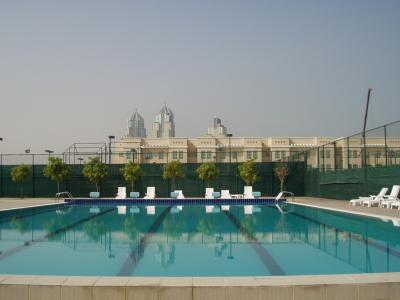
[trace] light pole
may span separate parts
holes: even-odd
[[[80,157],[76,158],[79,160],[79,164],[81,165],[83,160],[84,159]]]
[[[48,149],[44,151],[47,153],[48,153],[48,157],[50,158],[50,155],[55,152],[52,150],[48,150]]]
[[[111,148],[112,139],[115,139],[115,136],[111,135],[108,136],[109,140],[109,163],[111,166],[111,157],[112,153]]]
[[[228,178],[229,182],[229,188],[231,191],[231,139],[233,135],[231,134],[227,134],[227,136],[229,140],[229,159],[228,172],[229,180]]]

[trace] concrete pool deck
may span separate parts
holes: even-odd
[[[104,299],[123,300],[151,299],[158,300],[164,300],[239,299],[312,300],[316,299],[329,300],[362,300],[395,299],[400,300],[400,272],[395,273],[379,273],[367,274],[284,276],[244,277],[101,277],[63,276],[42,276],[0,275],[0,299],[34,300],[39,299],[72,300],[100,300]],[[302,197],[296,197],[293,202],[298,204],[342,211],[385,218],[400,218],[400,211],[377,208],[357,207],[350,207],[347,201]],[[0,210],[46,205],[57,203],[53,198],[31,199],[20,199],[0,198]]]

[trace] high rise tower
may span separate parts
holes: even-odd
[[[152,137],[159,138],[175,137],[175,132],[174,115],[172,111],[164,104],[159,113],[155,118],[152,129]]]
[[[144,120],[142,116],[135,109],[135,111],[131,117],[128,121],[128,132],[127,136],[130,137],[134,137],[145,138],[146,136],[146,130],[144,126]]]
[[[208,135],[214,137],[222,137],[227,135],[227,128],[223,125],[222,124],[221,119],[217,117],[214,117],[212,126],[208,128]]]

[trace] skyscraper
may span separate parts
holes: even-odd
[[[223,125],[222,124],[221,119],[217,117],[214,117],[213,122],[213,126],[208,128],[208,135],[214,137],[222,137],[227,135],[227,128]]]
[[[135,111],[131,117],[128,121],[128,132],[127,136],[130,137],[134,137],[145,138],[146,136],[146,130],[144,126],[144,120],[142,116],[135,109]]]
[[[152,137],[159,138],[175,137],[175,132],[174,115],[172,111],[164,104],[160,111],[158,115],[156,115],[155,120],[153,123],[152,132]]]

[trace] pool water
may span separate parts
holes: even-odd
[[[250,276],[392,272],[400,271],[400,229],[391,222],[284,203],[281,211],[272,205],[253,207],[247,215],[243,206],[230,206],[227,212],[218,207],[208,209],[204,206],[183,206],[182,210],[175,206],[135,207],[64,205],[0,213],[0,274],[76,275],[139,276]]]

